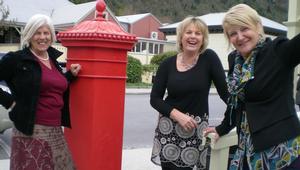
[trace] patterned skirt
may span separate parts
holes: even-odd
[[[200,170],[208,170],[209,162],[208,156],[210,155],[210,148],[207,140],[207,145],[202,145],[203,129],[208,127],[208,116],[201,117],[191,115],[196,121],[198,125],[197,128],[192,131],[185,131],[179,124],[175,122],[171,119],[167,117],[160,115],[157,127],[155,131],[154,142],[152,151],[151,160],[154,164],[161,165],[162,162],[168,162],[173,164],[178,167],[188,167],[192,168],[196,166]]]
[[[28,137],[13,127],[12,142],[11,154],[10,163],[10,170],[74,170],[75,168],[72,158],[64,137],[63,132],[61,127],[55,127],[39,125],[35,125],[33,135]]]

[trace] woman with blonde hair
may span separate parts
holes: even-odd
[[[221,63],[216,53],[212,49],[207,49],[208,41],[208,27],[201,19],[194,17],[188,17],[181,22],[177,28],[177,40],[178,54],[163,61],[158,69],[152,89],[150,97],[150,102],[153,108],[159,112],[159,121],[156,129],[153,150],[151,160],[156,164],[161,165],[162,170],[192,170],[195,166],[199,169],[209,169],[209,156],[210,148],[206,145],[201,145],[202,141],[202,133],[204,128],[208,127],[208,118],[209,114],[208,103],[208,96],[212,81],[224,103],[227,99],[228,95],[224,71]]]
[[[228,85],[230,95],[227,109],[225,113],[225,117],[220,125],[215,128],[209,128],[205,129],[205,135],[212,132],[217,133],[217,137],[222,136],[227,133],[236,126],[238,135],[238,147],[230,167],[231,170],[239,169],[240,170],[254,169],[275,170],[285,170],[300,169],[300,124],[295,110],[295,106],[293,96],[293,81],[294,69],[300,62],[300,33],[290,40],[284,37],[278,37],[273,40],[265,37],[262,24],[260,17],[256,11],[247,5],[243,4],[239,4],[229,9],[224,18],[223,23],[224,33],[229,42],[236,49],[228,55],[229,64]]]

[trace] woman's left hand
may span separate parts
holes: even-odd
[[[81,70],[81,65],[79,64],[71,64],[70,66],[70,70],[73,76],[77,76],[79,71]]]
[[[203,136],[206,137],[209,135],[207,134],[213,133],[214,134],[213,137],[214,135],[214,140],[217,141],[220,137],[215,128],[216,127],[208,127],[204,129],[203,132]]]

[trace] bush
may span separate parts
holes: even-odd
[[[126,82],[129,83],[140,83],[142,80],[141,76],[142,74],[142,66],[141,62],[137,59],[132,57],[133,56],[128,56],[127,71],[127,78]]]
[[[176,55],[178,53],[175,51],[170,51],[168,52],[163,53],[156,55],[154,55],[150,62],[150,64],[160,65],[161,62],[165,59],[172,56]]]
[[[142,66],[143,73],[148,72],[150,72],[155,73],[158,67],[158,65],[154,64],[147,64]]]

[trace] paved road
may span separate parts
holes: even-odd
[[[124,134],[123,145],[124,148],[134,148],[151,147],[155,128],[157,123],[158,115],[157,111],[152,108],[149,103],[149,94],[130,94],[125,96]],[[225,104],[219,99],[218,95],[210,95],[209,99],[210,109],[210,123],[215,126],[221,120],[225,106]],[[9,139],[11,131],[9,129],[4,135],[0,133],[0,139],[4,140],[4,142],[10,144]]]
[[[125,110],[124,129],[123,148],[134,148],[151,147],[153,139],[154,133],[155,128],[157,123],[158,115],[157,111],[152,108],[149,103],[149,94],[129,94],[131,95],[126,95],[125,100]],[[225,105],[219,97],[218,95],[209,95],[210,115],[210,125],[217,125],[222,119],[225,108]]]
[[[139,94],[141,95],[133,94],[125,96],[125,107],[124,138],[122,164],[122,170],[159,170],[160,168],[151,163],[150,160],[152,142],[154,131],[157,121],[157,114],[155,110],[150,107],[149,100],[149,94]],[[209,95],[210,113],[210,124],[214,125],[218,124],[221,120],[223,116],[223,112],[225,108],[225,104],[219,99],[218,95]],[[0,170],[9,170],[9,159],[4,160],[0,160]],[[10,130],[5,132],[6,136],[10,136],[8,135],[11,134]],[[0,135],[0,139],[3,137],[3,135]],[[8,139],[8,137],[5,138]]]

